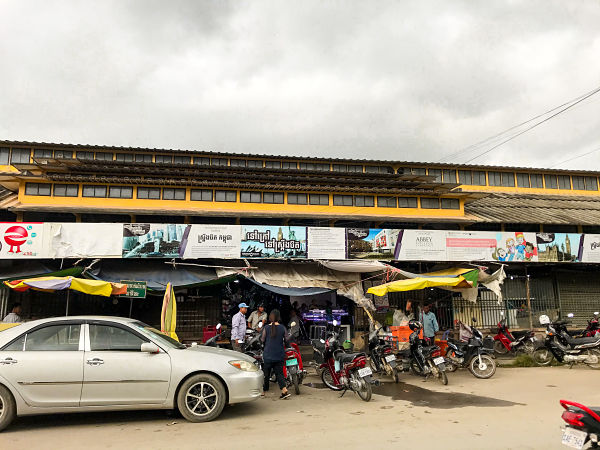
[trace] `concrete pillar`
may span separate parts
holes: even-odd
[[[81,213],[74,213],[75,218],[75,222],[80,223],[82,218],[82,217]]]
[[[130,219],[130,223],[136,223],[136,215],[134,214],[129,214]]]
[[[17,211],[16,214],[16,221],[19,222],[23,222],[23,212],[21,211]]]

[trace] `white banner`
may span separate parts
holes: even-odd
[[[54,258],[106,257],[107,258],[121,258],[122,254],[122,246],[123,224],[119,223],[45,223],[45,234],[49,239],[50,243],[47,257]]]
[[[313,259],[342,260],[346,260],[346,232],[345,228],[324,227],[308,227],[308,258]]]
[[[43,231],[44,227],[43,223],[29,223],[24,222],[20,223],[0,223],[0,259],[42,258],[46,257],[44,250]]]
[[[396,247],[395,260],[436,261],[445,261],[447,256],[446,245],[446,232],[435,230],[403,230],[400,234]]]
[[[241,226],[235,225],[191,225],[185,233],[181,244],[183,257],[184,259],[195,258],[231,258],[235,259],[240,258],[241,244]]]
[[[582,262],[589,262],[600,263],[600,234],[584,234],[582,238],[583,240],[583,249]]]

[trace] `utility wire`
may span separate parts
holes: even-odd
[[[513,135],[497,144],[485,151],[467,160],[464,164],[467,164],[472,161],[476,159],[489,153],[502,145],[531,130],[546,122],[571,108],[597,93],[600,92],[600,86],[592,91],[585,95],[581,97],[576,101],[563,108],[557,112],[536,123],[522,131]]]
[[[495,135],[478,142],[441,158],[440,163],[447,159],[469,151],[474,149],[489,141],[493,141],[501,137],[511,131],[529,123],[535,120],[545,116],[576,101],[581,99],[589,94],[593,94],[595,90],[593,90],[576,98],[564,103],[545,112],[523,122],[517,125],[511,127]]]
[[[600,147],[599,147],[592,150],[578,155],[560,162],[548,168],[551,168],[549,169],[555,168],[563,164],[588,155],[595,152],[600,150]]]

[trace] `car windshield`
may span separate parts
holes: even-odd
[[[140,322],[133,322],[132,326],[136,328],[153,339],[159,343],[164,345],[170,348],[183,349],[187,347],[176,340],[164,334],[158,330],[144,323]]]

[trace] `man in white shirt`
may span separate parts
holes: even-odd
[[[241,345],[245,342],[246,324],[246,320],[245,315],[249,306],[244,303],[239,303],[239,312],[234,315],[232,319],[231,339],[233,350],[237,351],[241,351]]]
[[[4,318],[2,322],[5,323],[18,323],[22,322],[20,315],[22,312],[21,304],[19,303],[14,303],[12,306],[11,312]]]
[[[267,319],[267,314],[264,309],[264,305],[260,304],[257,310],[253,311],[250,315],[248,319],[248,327],[254,330],[259,330],[259,322],[260,324],[262,321],[263,327],[266,323]]]

